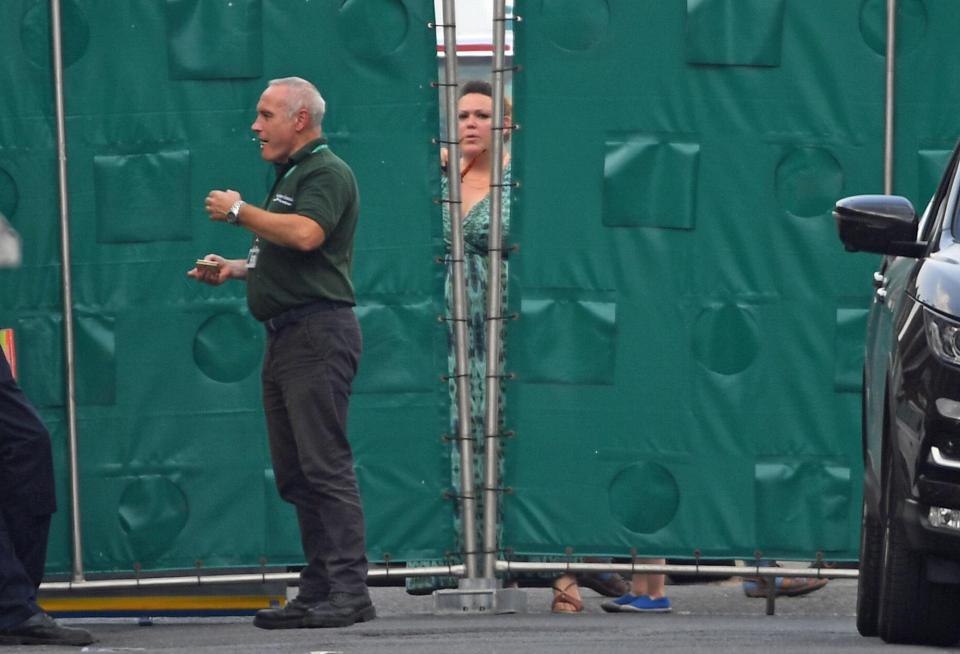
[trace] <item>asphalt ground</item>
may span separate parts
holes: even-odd
[[[184,652],[195,654],[566,654],[661,652],[774,652],[778,654],[845,651],[870,652],[894,648],[895,652],[934,651],[929,648],[884,645],[880,640],[860,637],[855,628],[856,580],[834,579],[823,589],[803,597],[776,599],[775,615],[766,615],[766,600],[746,598],[737,579],[707,583],[670,585],[666,588],[673,603],[672,614],[606,614],[599,606],[604,598],[590,590],[583,589],[585,608],[582,614],[564,615],[550,613],[550,588],[523,589],[527,599],[527,612],[514,614],[436,615],[433,596],[413,596],[394,586],[370,589],[378,611],[377,620],[340,629],[261,630],[252,626],[250,617],[190,618],[154,618],[146,626],[136,619],[64,619],[63,623],[86,627],[99,641],[85,648],[14,646],[0,648],[3,653],[80,652]]]

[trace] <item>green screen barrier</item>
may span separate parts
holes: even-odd
[[[355,277],[365,348],[351,409],[350,428],[368,524],[368,550],[374,561],[440,558],[456,548],[449,488],[449,448],[440,439],[446,427],[446,335],[436,317],[443,311],[438,204],[436,54],[431,0],[380,0],[298,3],[275,0],[135,0],[119,3],[65,0],[62,5],[76,348],[82,528],[86,572],[177,569],[291,564],[302,560],[294,512],[275,493],[258,390],[264,330],[247,314],[242,284],[211,290],[185,277],[194,259],[209,252],[245,257],[250,234],[208,221],[202,199],[211,188],[234,188],[256,203],[267,193],[272,174],[249,131],[258,97],[270,78],[298,75],[315,82],[329,103],[324,129],[333,147],[357,172],[363,206],[357,240]],[[56,142],[47,1],[14,0],[0,8],[3,95],[0,101],[0,207],[24,238],[24,267],[0,272],[0,323],[16,328],[22,385],[49,425],[56,443],[59,508],[51,537],[49,572],[70,570]]]
[[[881,0],[789,2],[785,0],[517,0],[515,30],[519,69],[513,78],[519,130],[514,142],[514,234],[521,248],[510,264],[519,320],[508,325],[508,370],[518,376],[508,387],[506,427],[517,434],[505,443],[504,549],[516,555],[573,554],[743,558],[852,559],[857,557],[862,479],[859,402],[863,331],[877,256],[844,254],[830,213],[834,202],[843,195],[882,192],[885,5]],[[900,2],[906,44],[899,66],[898,190],[915,201],[931,191],[958,130],[955,91],[940,95],[936,62],[944,56],[957,21],[948,2]]]
[[[507,424],[518,436],[505,444],[504,546],[516,554],[574,554],[730,557],[855,558],[860,496],[859,399],[863,328],[876,256],[843,254],[829,214],[836,197],[882,190],[884,0],[677,0],[517,0],[517,42],[515,180],[511,305],[521,318],[509,324]],[[439,236],[434,33],[430,0],[167,2],[62,1],[85,569],[94,572],[297,564],[301,557],[295,519],[273,487],[260,407],[258,371],[264,333],[246,313],[242,286],[209,290],[184,278],[194,258],[212,250],[240,257],[249,245],[245,234],[210,224],[201,208],[207,189],[231,186],[252,199],[265,193],[271,176],[250,138],[253,105],[268,78],[297,74],[315,81],[331,105],[324,126],[333,146],[356,170],[364,199],[355,272],[366,348],[352,403],[351,428],[374,560],[422,561],[455,553],[447,432],[446,355]],[[21,380],[53,433],[60,504],[51,539],[49,572],[70,570],[56,152],[47,1],[13,0],[0,9],[0,80],[11,92],[0,95],[0,207],[24,238],[24,267],[0,272],[0,325],[16,327]],[[960,19],[947,0],[899,0],[896,190],[919,204],[930,194],[959,130],[956,91],[939,78]]]

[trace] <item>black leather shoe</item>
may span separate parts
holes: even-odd
[[[89,632],[83,629],[61,626],[55,620],[45,613],[41,612],[35,614],[23,622],[10,628],[0,630],[0,644],[7,645],[41,645],[45,644],[54,645],[84,646],[93,643],[94,639]]]
[[[358,622],[372,621],[376,616],[376,611],[368,594],[331,593],[328,601],[321,603],[308,611],[303,622],[304,626],[314,628],[346,627]]]
[[[312,608],[322,604],[325,600],[319,600],[312,602],[303,600],[298,597],[291,600],[282,608],[260,609],[255,615],[253,625],[259,628],[266,629],[292,629],[304,627],[303,621],[308,611]]]

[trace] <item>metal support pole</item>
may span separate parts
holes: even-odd
[[[884,166],[884,194],[893,194],[894,168],[895,103],[896,98],[895,81],[896,45],[896,24],[897,4],[896,0],[887,0],[887,36],[886,59],[885,137]]]
[[[443,0],[443,25],[445,58],[443,91],[446,115],[446,127],[448,199],[447,208],[449,212],[451,249],[447,264],[451,266],[453,293],[452,319],[454,331],[455,375],[457,414],[457,442],[459,446],[460,463],[462,540],[466,578],[478,577],[475,474],[474,469],[474,447],[471,420],[469,368],[467,358],[466,294],[464,270],[464,241],[462,224],[460,171],[460,148],[458,130],[457,66],[455,0]]]
[[[72,306],[72,288],[66,141],[62,46],[61,36],[62,30],[60,0],[50,0],[52,54],[57,138],[62,280],[66,391],[72,544],[72,567],[73,579],[78,582],[84,579],[79,479],[77,426],[76,419],[75,358],[74,329]]]
[[[505,45],[505,0],[494,0],[493,39],[493,115],[492,164],[491,177],[487,299],[486,312],[485,415],[484,427],[485,441],[484,474],[484,578],[495,578],[498,549],[499,499],[500,404],[499,400],[501,374],[499,357],[503,322],[501,269],[502,261],[502,207],[504,132],[504,85]]]
[[[858,578],[858,569],[852,569],[815,567],[782,567],[749,565],[702,565],[693,563],[677,564],[603,563],[589,563],[556,561],[552,562],[522,562],[501,560],[497,562],[496,570],[504,573],[565,574],[612,572],[625,575],[640,574],[662,574],[686,576],[728,576],[837,578],[854,579]]]
[[[496,570],[506,573],[518,572],[563,574],[613,572],[628,575],[633,573],[708,576],[726,576],[803,577],[857,579],[857,569],[742,566],[705,566],[690,564],[668,564],[525,562],[498,561]],[[165,576],[120,577],[108,579],[85,580],[81,582],[62,581],[44,582],[40,588],[41,592],[82,591],[117,589],[140,589],[182,586],[203,586],[275,582],[292,583],[299,580],[299,573],[293,572],[263,572],[184,574]],[[420,567],[371,567],[367,574],[370,579],[389,579],[440,576],[461,576],[464,572],[464,565]]]
[[[40,592],[123,590],[158,588],[202,586],[277,582],[294,583],[300,579],[299,572],[246,572],[236,573],[185,574],[172,576],[142,577],[129,577],[78,581],[46,582],[40,585]],[[390,568],[372,567],[368,570],[368,579],[399,579],[417,577],[446,576],[459,576],[463,574],[463,565],[451,565],[447,566],[397,567]]]

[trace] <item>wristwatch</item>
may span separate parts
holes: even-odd
[[[239,212],[241,208],[245,203],[243,200],[237,200],[230,208],[226,215],[226,221],[231,224],[239,225]]]

